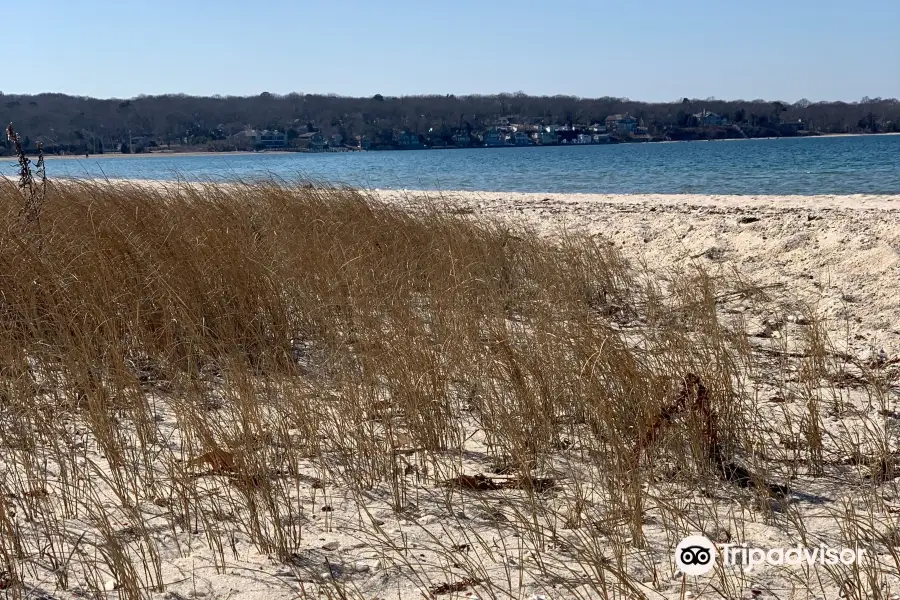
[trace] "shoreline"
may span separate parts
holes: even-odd
[[[639,202],[670,206],[688,203],[698,206],[740,205],[756,208],[824,208],[892,211],[900,209],[900,193],[888,194],[865,193],[845,194],[818,193],[812,194],[725,194],[700,192],[682,193],[649,193],[641,192],[619,193],[552,192],[546,191],[536,192],[475,190],[431,190],[407,188],[364,188],[352,186],[364,193],[393,200],[408,196],[433,200],[450,200],[467,202],[490,201],[507,198],[527,203],[538,201],[559,201],[569,204],[590,203],[625,204]],[[65,182],[112,183],[118,185],[138,185],[159,188],[182,184],[199,185],[240,185],[241,181],[175,180],[128,178],[48,177],[49,182]],[[17,177],[13,175],[0,174],[0,178],[15,181]]]
[[[282,155],[305,154],[301,152],[287,151],[267,151],[263,152],[249,151],[186,151],[184,152],[152,152],[123,154],[116,152],[98,153],[87,156],[80,154],[57,155],[53,154],[45,155],[45,160],[83,160],[117,158],[126,158],[131,159],[169,157],[176,156],[182,157],[215,156],[252,155],[264,155],[273,154]],[[14,162],[18,160],[15,156],[1,156],[0,160]],[[37,156],[33,154],[26,154],[30,159]]]
[[[244,150],[236,151],[211,151],[191,150],[185,151],[149,152],[124,154],[117,152],[93,153],[88,156],[79,154],[57,155],[53,154],[45,155],[45,160],[82,160],[114,158],[144,158],[168,156],[194,157],[201,156],[278,155],[310,154],[306,152],[279,150],[251,151]],[[832,133],[811,135],[764,137],[731,138],[686,140],[647,140],[612,143],[570,144],[552,144],[547,147],[558,147],[604,146],[639,143],[683,143],[797,139],[891,136],[899,136],[900,132],[883,132],[881,133]],[[545,146],[538,144],[526,146],[517,146],[513,145],[492,147],[480,146],[457,147],[453,146],[441,147],[427,147],[411,149],[395,148],[384,148],[364,150],[366,152],[380,152],[426,150],[453,150],[515,148],[536,148]],[[330,152],[315,152],[312,154],[351,154],[362,150],[353,150]],[[0,161],[17,161],[16,156],[0,156]],[[36,154],[28,153],[28,158],[36,157]]]

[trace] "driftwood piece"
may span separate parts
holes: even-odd
[[[703,423],[703,439],[706,457],[719,477],[724,480],[745,488],[754,487],[774,497],[787,497],[791,491],[784,485],[767,483],[762,477],[756,475],[727,456],[720,443],[718,435],[718,416],[710,402],[708,390],[699,376],[689,372],[684,378],[678,394],[674,402],[665,406],[653,419],[650,425],[640,438],[634,450],[635,460],[639,460],[641,456],[658,437],[663,427],[670,426],[676,417],[685,412],[694,412],[699,415]]]

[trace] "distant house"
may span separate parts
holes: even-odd
[[[709,112],[704,109],[700,112],[693,115],[693,116],[697,121],[700,126],[722,126],[727,125],[727,118],[712,112]]]
[[[462,147],[468,146],[471,144],[472,140],[470,133],[465,129],[459,129],[453,134],[452,139],[455,145]]]
[[[804,122],[799,119],[795,121],[788,121],[779,125],[780,129],[785,130],[796,132],[802,131],[806,129]]]
[[[257,131],[253,129],[248,128],[231,136],[232,140],[236,143],[243,143],[247,145],[251,145],[255,143],[259,135]]]
[[[591,144],[593,141],[591,134],[578,134],[576,141],[577,144]]]
[[[287,133],[276,130],[264,130],[259,132],[255,142],[267,148],[285,148],[288,144]]]
[[[577,140],[578,133],[571,128],[563,127],[564,128],[559,128],[554,132],[560,144],[564,144],[575,143]]]
[[[151,136],[141,135],[133,135],[129,136],[130,148],[132,152],[141,151],[146,148],[155,146],[155,142]]]
[[[592,135],[592,143],[598,144],[599,143],[607,143],[611,140],[609,134],[605,133],[597,133]]]
[[[447,140],[445,137],[445,133],[442,129],[436,130],[434,128],[430,128],[425,136],[425,144],[432,148],[444,148],[448,146]]]
[[[303,148],[311,152],[321,152],[325,150],[325,145],[326,141],[324,135],[319,132],[307,132],[299,135],[296,141],[296,145],[300,148]]]
[[[558,144],[559,140],[555,132],[551,132],[548,127],[531,135],[536,143],[542,145],[553,145]]]
[[[503,132],[498,129],[492,129],[484,134],[484,142],[487,147],[494,147],[505,146],[507,137]]]
[[[526,146],[533,145],[533,142],[526,132],[520,131],[516,131],[512,136],[512,144],[518,146]]]
[[[633,133],[638,124],[637,119],[629,115],[616,114],[609,116],[605,119],[605,125],[608,132],[622,134],[629,134]]]
[[[336,133],[331,135],[328,141],[329,148],[336,148],[343,147],[344,143],[343,137],[340,133]]]
[[[425,147],[421,142],[418,135],[408,131],[404,131],[397,137],[397,145],[402,149],[420,149]]]
[[[371,140],[366,136],[359,136],[359,135],[355,137],[355,146],[362,150],[366,150],[370,149],[371,145]]]
[[[277,130],[257,130],[248,128],[233,135],[232,138],[235,142],[243,142],[266,148],[285,148],[288,144],[288,137],[286,132],[281,132]]]

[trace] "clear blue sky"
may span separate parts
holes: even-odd
[[[144,94],[244,95],[297,92],[348,95],[464,94],[524,91],[533,94],[571,94],[585,97],[620,96],[649,101],[671,101],[681,97],[784,100],[858,100],[863,96],[900,97],[900,0],[644,0],[639,2],[492,0],[45,0],[34,2],[2,0],[4,25],[18,37],[4,36],[5,57],[0,66],[0,90],[6,93],[61,92],[80,95],[124,98]],[[19,43],[31,66],[25,71],[13,51]]]

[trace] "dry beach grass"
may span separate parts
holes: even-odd
[[[761,285],[737,271],[713,273],[698,260],[662,268],[641,267],[602,235],[538,232],[437,202],[390,200],[348,189],[266,184],[141,186],[121,183],[50,182],[37,219],[22,217],[23,195],[13,182],[0,182],[0,593],[8,597],[239,598],[409,598],[427,596],[501,598],[816,598],[889,598],[900,592],[895,383],[900,371],[891,356],[862,358],[837,349],[817,311],[782,287]],[[696,532],[753,545],[864,546],[867,560],[853,566],[760,567],[749,573],[719,567],[708,577],[688,578],[674,571],[673,550],[680,538]]]

